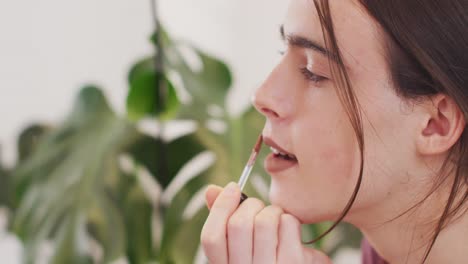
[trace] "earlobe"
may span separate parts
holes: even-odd
[[[430,98],[423,108],[424,124],[418,136],[417,147],[419,152],[424,155],[434,155],[443,153],[449,150],[459,139],[464,129],[466,124],[464,115],[454,100],[445,95],[439,94]]]

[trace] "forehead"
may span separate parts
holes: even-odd
[[[365,10],[357,0],[329,0],[330,10],[337,41],[346,66],[351,70],[351,74],[357,74],[363,71],[376,71],[376,69],[382,69],[386,63],[384,57],[385,55],[382,35],[380,29],[374,19],[369,16]],[[313,0],[291,0],[284,24],[285,34],[296,34],[311,39],[325,47],[323,37],[321,26]]]

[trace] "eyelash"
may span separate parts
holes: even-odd
[[[303,74],[306,79],[316,83],[318,83],[322,81],[327,80],[327,78],[316,74],[310,71],[305,67],[301,67],[303,68],[300,68],[300,72]]]
[[[304,77],[308,80],[313,82],[318,83],[321,81],[327,80],[327,78],[316,74],[310,71],[305,67],[301,67],[303,68],[300,68],[300,71]],[[281,50],[279,50],[278,52],[282,57],[285,53],[285,51]]]

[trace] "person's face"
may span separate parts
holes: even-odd
[[[360,154],[355,134],[347,114],[337,94],[337,84],[332,78],[327,57],[317,49],[309,47],[305,38],[325,48],[320,22],[312,0],[292,0],[283,26],[286,46],[282,59],[255,94],[254,105],[267,118],[263,133],[268,145],[276,143],[281,149],[294,155],[297,160],[288,160],[272,153],[265,159],[265,168],[271,176],[270,201],[296,216],[304,223],[335,219],[342,211],[351,196],[359,176]],[[363,119],[365,146],[365,162],[362,187],[347,220],[362,212],[378,206],[404,191],[405,173],[414,161],[411,133],[414,121],[405,104],[395,93],[392,86],[382,38],[377,25],[357,2],[341,0],[330,2],[331,13],[338,42],[355,93],[363,111]],[[313,76],[309,72],[326,78]]]

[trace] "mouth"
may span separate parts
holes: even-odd
[[[271,154],[266,157],[265,164],[265,169],[270,173],[277,173],[291,168],[298,165],[298,160],[295,154],[288,151],[283,148],[270,138],[264,137],[265,144],[269,146],[271,150]]]
[[[273,147],[270,147],[270,148],[272,152],[275,156],[276,157],[291,161],[297,161],[296,155],[290,154],[286,152],[281,151]]]

